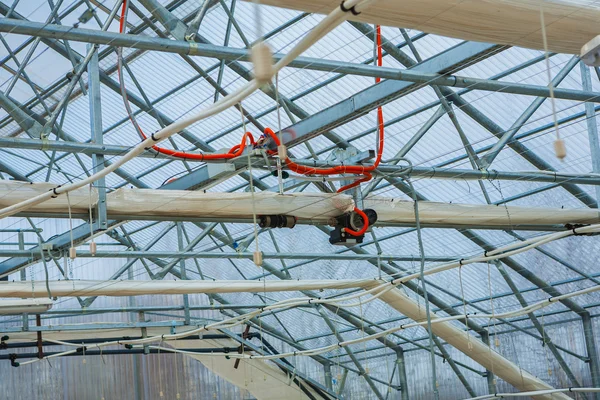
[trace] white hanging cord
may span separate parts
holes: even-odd
[[[249,185],[251,196],[253,223],[254,233],[255,251],[253,255],[253,261],[257,267],[261,267],[263,262],[262,254],[259,249],[258,234],[258,230],[256,210],[254,187],[253,177],[252,170],[252,162],[251,157],[252,149],[247,149],[247,156],[249,179]],[[243,112],[243,108],[241,102],[238,104],[240,105],[239,109],[241,114],[243,131],[245,134],[246,130],[246,125],[245,118]]]
[[[162,378],[161,359],[160,351],[163,343],[162,336],[161,339],[159,346],[157,355],[158,359],[158,365],[159,385],[159,397],[163,399],[164,395],[162,383]]]
[[[549,55],[545,22],[544,13],[544,0],[541,0],[540,12],[541,28],[545,55],[545,59],[548,82],[552,108],[552,112],[556,137],[554,144],[555,155],[562,161],[566,156],[566,146],[564,142],[560,137],[556,107],[556,102],[554,94],[554,86],[552,80],[550,69]]]
[[[90,236],[91,240],[90,245],[90,254],[95,255],[97,251],[97,246],[95,242],[95,238],[93,230],[93,226],[92,205],[92,185],[90,182],[89,189],[89,216]]]
[[[279,153],[279,147],[285,148],[283,146],[282,133],[281,114],[279,98],[278,72],[275,76],[275,97],[277,114],[278,126],[278,133],[279,141],[282,145],[278,146],[278,153]],[[282,195],[284,191],[283,188],[283,184],[282,157],[284,154],[278,154],[277,160],[277,176],[278,180],[279,192]]]
[[[71,205],[70,201],[69,192],[66,193],[66,194],[68,206],[69,228],[70,232],[70,243],[69,256],[71,260],[75,259],[76,257],[76,250],[74,245],[73,230],[72,220]]]
[[[181,398],[179,390],[179,386],[178,371],[179,367],[178,362],[178,353],[175,353],[175,363],[174,367],[175,371],[175,376],[176,396],[176,400],[178,400]],[[176,350],[177,346],[177,341],[175,340],[173,346]]]
[[[464,292],[464,288],[462,276],[462,267],[461,265],[458,269],[460,287],[463,306],[464,315],[466,316],[468,315],[467,310],[465,296]],[[468,318],[469,317],[465,317],[465,332],[469,350],[473,350],[473,346],[471,342],[471,337],[469,333]]]
[[[488,282],[488,288],[489,292],[490,304],[492,314],[495,314],[493,298],[492,294],[491,275],[491,267],[489,262],[487,262]],[[492,357],[492,353],[491,342],[488,334],[488,346],[491,363],[491,372],[493,376],[494,374],[493,380],[493,384],[496,385],[497,383],[494,370],[494,357]],[[497,348],[499,344],[497,337],[496,326],[496,320],[494,319],[490,319],[493,321],[494,331],[494,343]]]

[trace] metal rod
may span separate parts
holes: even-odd
[[[191,55],[230,60],[249,61],[249,51],[221,46],[202,44],[191,44],[182,40],[173,40],[127,34],[121,34],[26,21],[18,21],[11,19],[1,19],[0,24],[0,32],[4,32],[57,39],[77,41],[120,47],[126,47]],[[550,97],[549,88],[542,86],[504,82],[499,82],[482,79],[450,75],[439,75],[434,73],[416,72],[383,67],[374,67],[366,65],[304,57],[299,57],[288,66],[295,68],[308,69],[330,72],[339,72],[351,75],[357,75],[404,81],[416,83],[476,89],[480,90],[546,97]],[[555,98],[570,100],[600,102],[600,97],[598,93],[556,88],[555,93]],[[274,60],[282,59],[283,54],[274,54]]]

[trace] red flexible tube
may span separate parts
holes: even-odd
[[[181,151],[164,148],[154,145],[153,144],[152,149],[162,154],[165,154],[177,158],[185,159],[206,160],[229,159],[237,157],[241,155],[246,145],[246,139],[249,139],[251,145],[255,144],[254,138],[250,132],[246,132],[242,137],[241,143],[231,148],[228,153],[214,153],[210,154],[196,153],[189,153]],[[127,2],[123,1],[121,16],[119,23],[119,28],[120,34],[124,32],[125,13],[126,11]],[[147,139],[147,135],[143,131],[137,124],[138,132],[144,141]],[[119,68],[118,72],[120,84],[124,87],[124,81],[121,75],[121,71]],[[129,114],[129,120],[136,125],[133,120],[133,116]]]
[[[382,108],[378,107],[377,111],[378,129],[378,150],[376,160],[372,166],[337,166],[329,168],[312,168],[294,163],[289,157],[285,159],[286,165],[294,172],[306,175],[306,174],[327,175],[351,173],[352,174],[363,175],[363,177],[350,184],[341,187],[337,192],[340,193],[357,186],[361,183],[366,182],[372,179],[370,172],[377,168],[381,160],[384,146],[384,124]],[[228,153],[216,154],[189,153],[160,147],[155,145],[151,147],[157,152],[178,158],[206,160],[213,159],[229,159],[237,157],[241,155],[246,145],[246,139],[249,139],[250,144],[254,145],[255,141],[251,133],[246,131],[243,136],[240,144],[232,147]],[[369,226],[368,218],[363,211],[355,207],[354,210],[363,220],[363,226],[358,232],[345,227],[345,232],[353,236],[360,236],[364,234]],[[378,24],[376,27],[377,49],[377,65],[382,66],[381,28]],[[125,0],[122,7],[119,28],[120,33],[124,33],[124,25],[127,2]],[[265,134],[271,137],[278,146],[281,144],[278,138],[270,128],[265,128]],[[143,140],[147,140],[147,136],[138,125],[138,130]],[[120,70],[119,71],[119,78],[121,85],[125,85]],[[381,80],[378,76],[375,83],[379,83]],[[128,115],[133,124],[133,115]]]
[[[381,161],[384,145],[384,122],[382,108],[378,107],[377,111],[378,131],[378,150],[376,159],[373,165],[369,166],[356,165],[350,166],[336,166],[328,168],[317,168],[300,165],[292,161],[289,157],[285,159],[286,166],[293,171],[300,174],[329,175],[350,173],[364,176],[352,183],[342,187],[336,192],[340,193],[357,186],[361,183],[366,182],[372,179],[371,171],[375,170]],[[362,217],[364,224],[361,230],[356,231],[346,228],[344,231],[353,236],[360,236],[364,234],[369,226],[369,222],[365,213],[361,210],[355,207],[354,211]],[[376,27],[377,53],[377,65],[382,67],[382,57],[381,28],[378,24]],[[271,137],[278,146],[281,144],[278,137],[270,128],[265,128],[265,134]],[[378,76],[375,83],[379,83],[381,80]]]

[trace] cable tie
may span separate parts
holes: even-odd
[[[60,194],[55,191],[63,185],[58,185],[58,186],[52,189],[52,191],[56,197],[59,196],[59,195]]]
[[[549,303],[553,303],[552,302],[553,297],[549,297],[548,300]]]
[[[160,140],[156,138],[153,132],[151,135],[151,137],[154,142],[158,142]]]
[[[338,345],[341,349],[343,347],[341,343],[342,342],[338,342]]]
[[[459,265],[462,267],[464,264],[463,265],[464,258],[459,260]]]
[[[487,252],[487,250],[485,250],[484,253],[484,257],[487,258],[488,257]]]
[[[309,299],[308,302],[308,304],[311,304],[311,301],[314,299]]]
[[[340,9],[344,12],[346,12],[350,11],[353,15],[357,16],[361,14],[361,13],[356,11],[355,6],[348,8],[344,7],[344,0],[343,0],[340,5]]]

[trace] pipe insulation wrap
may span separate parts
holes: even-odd
[[[434,334],[484,367],[519,390],[526,391],[553,389],[553,387],[532,375],[501,355],[477,338],[471,335],[468,339],[466,332],[458,328],[449,322],[433,323],[431,329]],[[380,299],[396,310],[412,320],[419,322],[426,320],[425,308],[407,296],[401,290],[396,289],[385,292],[381,295]],[[557,399],[570,400],[570,397],[561,393],[551,395],[542,395],[533,397],[537,399]],[[431,312],[431,318],[433,322],[440,317]],[[370,283],[369,287],[374,287],[377,283]]]
[[[48,285],[53,296],[61,297],[74,296],[114,296],[161,295],[212,293],[229,293],[248,292],[252,293],[328,289],[342,289],[361,288],[371,282],[380,282],[372,279],[363,279],[361,280],[327,280],[277,281],[243,281],[234,280],[218,281],[184,280],[176,281],[159,280],[147,281],[124,281],[111,280],[105,281],[83,280],[48,281]],[[48,294],[45,281],[25,281],[21,282],[17,281],[9,282],[0,282],[0,297],[12,297],[16,298],[29,297],[47,297]]]
[[[380,0],[358,15],[349,15],[347,19],[373,24],[413,29],[434,34],[468,40],[518,46],[539,50],[544,50],[543,40],[541,32],[540,8],[543,3],[544,15],[549,51],[558,53],[579,54],[582,46],[599,34],[600,6],[598,2],[586,0],[554,0],[550,1],[528,0]],[[264,4],[314,13],[327,12],[339,4],[339,0],[260,0]]]
[[[204,193],[196,191],[121,188],[107,195],[106,203],[109,216],[144,216],[207,218],[246,218],[253,214],[252,195],[248,193]],[[421,223],[463,225],[478,224],[494,226],[592,224],[600,222],[600,212],[592,209],[561,209],[465,204],[454,204],[423,201],[418,203]],[[259,215],[286,215],[308,220],[325,220],[354,210],[354,202],[351,196],[337,193],[286,193],[282,195],[274,192],[256,192],[254,196],[255,213]],[[413,201],[379,196],[371,196],[364,199],[364,207],[375,210],[381,223],[411,223],[415,221]],[[7,181],[0,181],[0,207],[7,207],[50,190],[56,185],[49,183],[34,183]],[[72,213],[87,213],[90,206],[88,187],[69,192]],[[65,195],[31,207],[32,212],[65,212],[69,201]],[[92,206],[96,204],[98,198],[97,191],[92,189]]]

